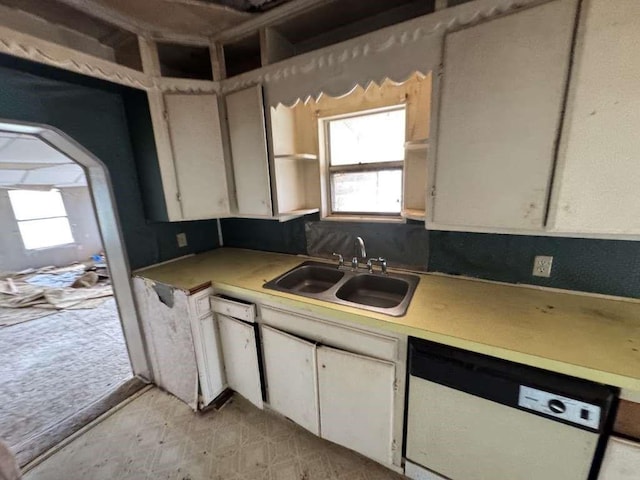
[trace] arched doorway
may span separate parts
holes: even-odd
[[[20,136],[41,142],[79,166],[83,172],[91,200],[91,205],[104,251],[108,260],[111,283],[114,292],[131,368],[133,375],[150,381],[152,377],[147,360],[146,349],[138,318],[131,288],[129,264],[120,230],[118,217],[108,172],[102,162],[69,137],[55,128],[42,125],[0,120],[0,134]],[[46,442],[50,442],[50,447],[72,432],[67,425],[53,434],[49,431],[45,439],[41,439],[35,448],[25,448],[24,452],[17,452],[22,463],[47,448]],[[82,426],[76,419],[72,429],[76,430]],[[93,411],[93,416],[101,413]]]

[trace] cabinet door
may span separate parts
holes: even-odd
[[[218,328],[210,304],[209,299],[213,289],[209,288],[189,297],[189,307],[192,333],[200,386],[202,405],[206,406],[225,390],[226,384],[222,355],[220,345]]]
[[[319,435],[319,419],[317,383],[316,352],[315,344],[264,325],[261,326],[265,375],[268,392],[268,401],[271,408],[297,423],[313,433]]]
[[[190,220],[212,218],[229,215],[230,211],[227,178],[223,149],[217,96],[213,94],[164,94],[165,102],[172,148],[183,219]]]
[[[255,330],[253,325],[222,315],[217,315],[218,321],[226,375],[229,387],[241,395],[259,408],[263,409],[263,402]]]
[[[317,349],[321,437],[356,451],[383,464],[392,464],[393,444],[395,364],[322,346]]]
[[[629,441],[614,437],[610,437],[599,476],[599,480],[637,480],[640,474],[640,443]]]
[[[433,206],[431,226],[474,227],[481,230],[504,229],[543,230],[547,200],[566,83],[576,9],[576,2],[572,0],[557,0],[447,34],[444,39],[443,70],[440,82],[440,107],[437,115],[436,150]]]
[[[608,0],[591,0],[584,3],[577,41],[575,60],[571,75],[571,80],[554,185],[549,226],[554,232],[635,235],[640,234],[640,138],[638,134],[640,127],[640,2],[633,0],[617,0],[614,7]]]
[[[238,207],[238,213],[243,215],[272,216],[271,191],[267,148],[262,86],[256,86],[226,95],[227,114]]]

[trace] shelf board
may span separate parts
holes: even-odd
[[[317,160],[318,156],[314,154],[304,153],[300,153],[298,154],[292,154],[274,155],[275,160],[276,159],[288,159],[309,160]]]
[[[310,214],[319,212],[319,208],[312,208],[306,209],[295,210],[287,212],[281,213],[277,217],[280,222],[285,222],[297,218]]]
[[[409,219],[413,220],[424,221],[426,217],[426,213],[425,210],[415,209],[404,209],[401,214],[403,218]]]
[[[428,148],[429,146],[429,142],[427,138],[423,140],[411,141],[405,142],[404,146],[405,150],[423,150]]]

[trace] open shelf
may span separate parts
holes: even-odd
[[[401,214],[402,217],[406,219],[414,220],[419,221],[424,221],[426,217],[426,213],[425,210],[413,209],[404,209]]]
[[[314,154],[306,153],[294,153],[292,154],[284,154],[274,155],[275,160],[276,159],[282,159],[303,160],[317,160],[318,156]]]
[[[428,139],[424,139],[422,140],[418,140],[405,142],[404,146],[405,150],[424,150],[428,148],[429,144],[429,143]]]
[[[280,213],[277,218],[279,222],[285,222],[297,218],[307,215],[319,212],[319,208],[311,208],[307,209],[303,209]]]

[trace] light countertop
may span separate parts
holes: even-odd
[[[255,297],[271,298],[278,297],[280,302],[344,320],[410,335],[521,363],[640,392],[640,301],[633,299],[616,299],[513,285],[509,285],[431,274],[423,274],[406,315],[402,317],[394,317],[263,288],[263,284],[301,263],[306,257],[229,248],[223,248],[134,272],[134,274],[187,291],[194,291],[209,283],[239,295],[248,291]]]

